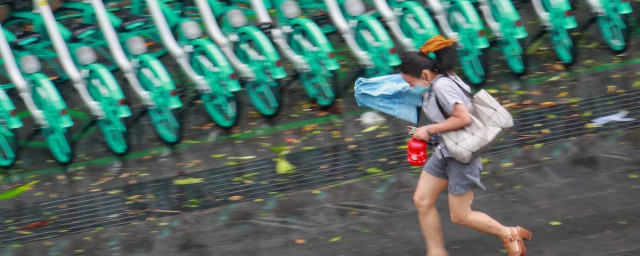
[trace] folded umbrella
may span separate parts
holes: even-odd
[[[384,76],[369,78],[358,78],[355,82],[355,96],[358,106],[364,107],[368,107],[409,122],[413,124],[417,124],[422,104],[422,96],[420,90],[412,90],[410,85],[404,81],[400,74],[393,74]]]

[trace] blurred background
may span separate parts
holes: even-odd
[[[507,224],[527,223],[537,238],[527,245],[531,255],[640,255],[640,203],[634,196],[639,192],[640,100],[640,1],[464,0],[449,1],[351,0],[208,0],[52,1],[0,0],[2,72],[0,78],[0,230],[0,255],[424,255],[425,250],[411,198],[420,170],[406,162],[406,121],[356,105],[353,82],[360,77],[375,77],[395,73],[403,52],[414,51],[435,34],[458,39],[458,75],[475,89],[486,89],[513,114],[516,126],[483,157],[486,191],[478,192],[475,206]],[[450,224],[445,195],[437,202],[451,255],[502,255],[502,247],[494,239]]]

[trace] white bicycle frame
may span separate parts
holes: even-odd
[[[207,0],[195,0],[199,14],[201,15],[205,28],[209,35],[227,57],[234,68],[244,80],[252,81],[256,81],[256,76],[249,66],[241,61],[233,51],[233,45],[227,37],[222,32],[217,22],[210,6]]]
[[[503,38],[503,34],[500,28],[499,24],[495,19],[492,13],[489,2],[493,0],[477,0],[480,4],[480,10],[481,10],[486,22],[494,35],[501,39]]]
[[[324,0],[329,15],[334,25],[337,29],[343,38],[346,42],[349,48],[356,58],[358,60],[359,64],[364,66],[369,67],[373,66],[373,63],[368,55],[368,53],[361,49],[356,42],[355,37],[350,25],[345,18],[336,0]]]
[[[31,88],[28,82],[24,77],[17,64],[14,56],[1,26],[0,29],[0,55],[4,62],[4,66],[9,76],[10,81],[14,84],[25,104],[27,108],[31,113],[35,122],[39,125],[44,127],[48,127],[48,123],[44,116],[43,111],[38,109],[33,101]]]
[[[294,64],[295,68],[298,72],[309,72],[310,68],[302,56],[298,55],[289,45],[286,40],[283,31],[279,27],[275,27],[271,29],[272,42],[273,41],[287,59]],[[267,9],[264,4],[263,0],[251,0],[251,4],[252,8],[255,12],[259,24],[273,24],[273,21],[269,15]]]
[[[385,22],[390,29],[392,33],[401,44],[405,51],[412,51],[416,50],[411,40],[402,32],[398,19],[399,15],[396,10],[392,10],[390,6],[386,0],[373,0],[375,7],[378,12],[383,18]]]
[[[534,9],[537,14],[542,21],[544,25],[548,28],[549,28],[553,25],[550,22],[549,13],[546,11],[545,11],[543,6],[541,0],[533,0],[530,2],[532,2]]]
[[[91,97],[87,89],[86,82],[81,72],[75,64],[71,56],[68,48],[61,34],[51,8],[49,5],[47,0],[33,0],[34,12],[39,13],[42,18],[48,34],[53,44],[54,49],[63,68],[71,80],[73,85],[78,92],[81,98],[90,110],[91,114],[99,118],[104,118],[104,113],[100,107],[98,102]]]
[[[179,45],[169,27],[165,17],[157,1],[158,0],[146,0],[147,7],[152,16],[155,25],[158,30],[162,44],[166,47],[168,52],[176,59],[176,61],[192,82],[194,82],[198,91],[202,93],[211,93],[212,89],[207,83],[205,78],[197,74],[189,62],[189,57],[187,51],[191,49],[186,48],[188,47],[183,48]]]
[[[137,77],[134,63],[129,60],[125,54],[117,34],[113,26],[108,18],[108,14],[102,0],[89,0],[90,3],[94,10],[99,27],[107,43],[110,52],[123,74],[138,96],[141,100],[143,105],[150,106],[154,106],[155,104],[151,99],[150,93],[143,89]]]
[[[426,0],[426,2],[429,7],[434,13],[440,27],[448,39],[449,38],[458,38],[458,33],[451,28],[450,24],[447,19],[447,15],[443,3],[439,0]],[[445,2],[446,5],[451,3]]]
[[[591,9],[591,12],[599,16],[603,15],[604,14],[604,10],[602,6],[602,4],[600,0],[586,0]]]

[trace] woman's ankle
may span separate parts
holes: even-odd
[[[504,226],[498,235],[498,238],[503,239],[508,239],[512,237],[511,228],[511,227]]]

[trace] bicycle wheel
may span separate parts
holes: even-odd
[[[459,49],[458,52],[461,64],[462,71],[471,83],[475,85],[479,85],[485,82],[486,78],[487,62],[486,57],[480,50],[474,49]]]
[[[229,92],[224,85],[216,85],[217,88],[211,93],[202,94],[201,99],[205,109],[213,121],[219,126],[225,128],[231,128],[238,122],[238,107],[236,93]],[[207,59],[208,63],[202,63],[203,59],[207,55],[200,55],[201,59],[191,55],[191,63],[195,71],[206,78],[209,83],[214,83],[219,81],[219,75],[212,71],[208,70],[208,66],[212,65],[211,61]]]
[[[125,125],[121,118],[119,118],[116,108],[117,108],[119,103],[109,96],[102,93],[111,91],[106,87],[106,83],[115,83],[115,79],[107,72],[99,72],[93,69],[89,69],[87,89],[94,100],[99,102],[105,114],[104,118],[98,120],[98,124],[105,139],[105,141],[110,151],[117,155],[123,155],[127,153],[129,148],[127,137],[127,130]]]
[[[572,38],[567,30],[563,28],[552,28],[552,43],[553,47],[558,59],[566,65],[570,65],[574,63],[576,55],[577,55],[574,43]]]
[[[524,51],[523,51],[521,46],[519,40],[513,37],[504,37],[506,38],[499,39],[505,60],[508,66],[513,73],[519,76],[524,74],[526,70],[526,63],[524,55]]]
[[[624,16],[620,16],[616,13],[609,15],[610,14],[605,14],[596,18],[600,28],[600,32],[605,42],[613,52],[617,53],[625,51],[628,47],[630,36],[630,32],[629,28],[628,19]],[[611,15],[617,15],[617,17],[612,17]]]
[[[69,164],[73,158],[73,149],[70,143],[70,137],[66,128],[61,123],[66,112],[67,111],[63,108],[67,106],[61,106],[59,102],[56,105],[55,98],[61,99],[59,93],[53,84],[45,77],[41,79],[34,79],[34,89],[32,92],[32,97],[37,108],[43,111],[45,119],[49,125],[43,129],[42,132],[48,144],[49,151],[57,162],[63,165]]]
[[[153,81],[160,81],[160,79],[157,72],[165,72],[167,71],[154,69],[155,68],[145,62],[141,62],[141,71],[147,68],[148,72],[138,72],[141,85],[144,89],[150,92],[152,99],[156,105],[147,110],[156,133],[161,140],[170,145],[174,145],[180,142],[182,133],[182,128],[171,109],[167,103],[168,99],[172,93],[175,93],[175,90],[171,92],[167,91],[163,86],[155,85]]]
[[[73,149],[70,144],[70,135],[68,135],[68,130],[60,127],[50,127],[43,129],[43,133],[46,138],[50,151],[54,158],[57,162],[63,165],[69,164],[73,158]]]
[[[308,95],[311,99],[315,100],[317,104],[323,107],[328,107],[334,104],[336,96],[334,91],[337,86],[338,81],[337,76],[337,72],[327,70],[325,66],[318,59],[317,54],[323,54],[314,51],[306,50],[299,41],[292,38],[289,40],[291,47],[298,55],[302,55],[309,65],[311,70],[308,72],[301,74],[301,80]],[[302,30],[297,31],[302,36],[302,40],[306,40],[311,46],[313,41],[306,38],[307,34]]]
[[[12,166],[15,162],[17,158],[17,152],[18,142],[17,135],[4,123],[0,125],[0,167],[7,167]]]
[[[237,54],[241,61],[248,64],[256,74],[256,80],[247,83],[246,87],[247,93],[252,104],[257,111],[262,115],[268,117],[272,117],[279,113],[281,106],[281,89],[280,82],[272,78],[269,73],[267,65],[261,62],[261,60],[257,60],[250,58],[248,53],[236,46],[238,50]],[[247,42],[251,48],[256,49],[250,42]]]
[[[280,102],[281,92],[281,87],[279,81],[275,81],[271,79],[264,81],[254,81],[247,84],[247,93],[254,107],[260,114],[267,117],[271,117],[276,115],[279,113],[281,106]]]

